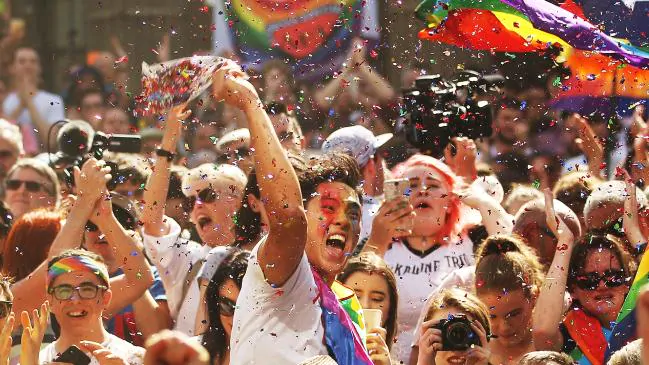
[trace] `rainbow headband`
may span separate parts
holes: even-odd
[[[58,260],[50,265],[48,269],[47,282],[47,288],[59,276],[65,273],[76,272],[90,272],[94,274],[108,286],[109,278],[108,271],[105,265],[87,256],[68,256]]]

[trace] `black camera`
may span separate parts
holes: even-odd
[[[437,157],[442,156],[445,148],[453,137],[467,137],[473,139],[490,136],[492,132],[492,112],[490,103],[483,96],[497,88],[502,78],[497,75],[483,75],[474,71],[461,71],[451,80],[446,80],[439,75],[432,75],[422,76],[416,79],[414,89],[404,90],[403,101],[408,120],[404,127],[405,138],[422,152]]]
[[[57,171],[62,171],[64,179],[69,186],[74,186],[74,181],[73,166],[79,166],[80,167],[90,158],[102,159],[105,151],[128,153],[139,153],[141,149],[141,139],[139,135],[125,135],[119,134],[107,135],[101,132],[96,132],[87,122],[79,120],[73,121],[66,121],[59,131],[57,137],[57,141],[58,151],[51,162],[52,167]],[[106,164],[111,167],[113,179],[107,183],[108,190],[113,190],[118,183],[117,179],[119,176],[116,164],[108,162]]]
[[[441,330],[442,334],[442,351],[464,351],[468,349],[473,345],[480,346],[480,340],[478,336],[471,327],[469,319],[463,315],[455,315],[443,320],[431,327]]]

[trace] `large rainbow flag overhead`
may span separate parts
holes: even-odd
[[[560,7],[543,0],[424,0],[416,10],[418,17],[428,22],[428,26],[419,33],[420,38],[439,41],[471,49],[510,52],[527,52],[546,49],[556,45],[561,46],[566,51],[573,49],[591,51],[618,58],[631,65],[641,67],[649,67],[649,53],[643,48],[632,44],[625,40],[612,37],[569,9],[569,7],[579,8],[573,1],[567,1]]]

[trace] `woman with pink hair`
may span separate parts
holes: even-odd
[[[457,269],[474,264],[473,249],[473,242],[468,238],[467,229],[470,225],[468,219],[471,215],[455,193],[462,182],[446,164],[430,156],[415,155],[393,169],[394,177],[409,180],[410,188],[404,196],[385,202],[377,214],[371,234],[366,245],[366,250],[372,250],[384,258],[395,274],[398,284],[399,296],[398,315],[400,319],[397,341],[393,351],[396,358],[404,363],[408,362],[415,327],[420,313],[428,295],[437,287],[446,275]]]

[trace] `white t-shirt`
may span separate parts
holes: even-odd
[[[212,247],[181,238],[181,228],[175,220],[165,216],[164,220],[169,226],[169,233],[161,237],[150,236],[143,232],[143,240],[146,252],[158,271],[167,295],[167,300],[171,316],[175,322],[175,329],[189,336],[193,336],[200,297],[197,275],[189,284],[185,298],[183,298],[183,291],[188,273],[191,272],[192,268],[207,256]]]
[[[102,346],[127,361],[128,365],[142,365],[145,351],[143,348],[135,346],[130,343],[111,334],[107,334],[107,340],[102,343]],[[56,342],[53,342],[39,352],[39,364],[48,364],[52,362],[60,355],[56,350]],[[91,359],[90,365],[99,365],[99,362],[93,357],[89,355]]]
[[[399,323],[399,330],[396,343],[392,350],[396,358],[404,363],[408,363],[414,331],[421,311],[425,304],[429,294],[437,288],[445,277],[451,272],[462,267],[474,264],[473,243],[468,237],[464,236],[461,240],[432,248],[422,256],[410,250],[406,244],[400,242],[394,243],[386,253],[384,259],[395,274],[399,295],[398,313]]]
[[[23,143],[26,154],[36,154],[46,150],[40,141],[46,142],[48,130],[44,130],[34,131],[38,128],[32,121],[29,112],[26,107],[18,116],[15,121],[19,126],[23,135]],[[52,125],[57,121],[65,118],[64,105],[62,98],[58,95],[39,90],[33,97],[33,102],[42,119],[47,123],[48,127]],[[6,98],[3,103],[3,112],[5,116],[12,115],[21,104],[20,99],[16,93],[12,92]]]
[[[237,300],[237,308],[235,312],[231,338],[231,365],[248,364],[298,364],[312,357],[328,354],[324,339],[324,327],[322,323],[322,312],[318,299],[318,289],[305,253],[295,271],[282,287],[273,287],[266,281],[257,259],[258,248],[266,239],[262,239],[253,249],[243,281],[241,291]]]

